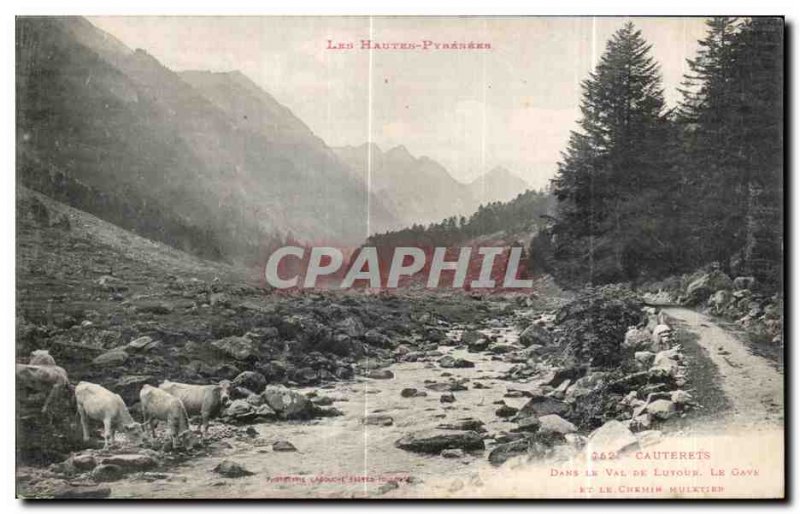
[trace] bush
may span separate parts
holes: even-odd
[[[617,286],[605,286],[600,288],[589,288],[576,299],[563,307],[557,313],[556,322],[559,326],[559,341],[566,349],[567,355],[580,364],[586,364],[600,368],[613,368],[619,366],[622,360],[621,345],[628,327],[640,324],[644,318],[642,301],[631,290]]]

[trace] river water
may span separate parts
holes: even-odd
[[[498,378],[513,365],[486,353],[471,353],[459,348],[442,345],[439,349],[443,354],[474,361],[475,368],[442,369],[434,361],[396,363],[388,368],[394,373],[394,378],[381,380],[361,378],[355,381],[337,383],[327,388],[298,389],[302,393],[313,391],[334,399],[333,405],[345,415],[302,422],[274,422],[252,425],[259,434],[253,438],[233,438],[210,456],[191,460],[170,469],[163,479],[138,479],[132,476],[111,484],[113,498],[203,498],[336,497],[340,498],[411,495],[430,480],[469,483],[479,471],[489,467],[487,460],[488,450],[472,452],[456,459],[414,453],[396,448],[394,442],[415,430],[433,429],[441,423],[454,423],[468,417],[483,420],[488,435],[516,426],[496,416],[497,400],[503,400],[510,406],[520,408],[527,398],[506,398],[507,387],[523,390],[531,385],[508,382]],[[455,403],[441,403],[440,398],[443,393],[426,389],[425,381],[445,382],[451,379],[468,379],[467,390],[454,392]],[[238,478],[224,478],[211,470],[224,459],[233,460],[255,474]],[[518,331],[510,326],[483,331],[496,335],[498,343],[514,343],[518,337]],[[363,418],[371,414],[389,415],[394,421],[390,426],[364,425]],[[298,452],[274,452],[271,443],[286,439],[297,448]],[[400,397],[403,388],[414,388],[428,393],[426,397]],[[395,482],[400,487],[386,486],[387,482]],[[474,389],[476,382],[487,388]]]

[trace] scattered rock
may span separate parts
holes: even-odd
[[[223,354],[237,360],[243,361],[257,358],[255,344],[249,339],[245,337],[235,336],[225,338],[217,340],[209,343],[215,348]]]
[[[666,420],[673,416],[676,412],[675,404],[672,401],[661,399],[648,404],[646,408],[647,412],[655,418],[661,420]]]
[[[74,486],[56,490],[53,494],[53,498],[58,499],[97,499],[106,498],[110,495],[111,491],[110,487],[106,486]]]
[[[447,354],[438,361],[439,366],[443,368],[471,368],[476,367],[474,363],[465,359],[460,358],[456,358]]]
[[[462,458],[465,456],[465,452],[459,448],[454,449],[446,449],[441,451],[440,456],[446,458]]]
[[[239,421],[243,421],[255,417],[255,410],[253,405],[245,399],[237,399],[229,404],[223,413],[223,417],[234,419]]]
[[[427,396],[427,393],[423,391],[419,391],[414,388],[404,388],[401,392],[401,397],[406,398],[418,397],[422,397]]]
[[[114,465],[119,467],[125,472],[136,472],[149,470],[158,466],[158,462],[151,456],[143,454],[121,454],[103,458],[101,461],[101,465]]]
[[[234,378],[231,383],[235,387],[242,387],[257,393],[264,390],[267,383],[267,381],[263,374],[253,371],[244,371]]]
[[[108,367],[120,366],[126,362],[128,358],[128,354],[122,349],[114,349],[104,353],[95,358],[92,362],[94,365]]]
[[[505,418],[510,418],[518,413],[519,409],[506,405],[504,405],[497,409],[495,413],[498,417]]]
[[[519,425],[511,430],[513,432],[535,432],[539,429],[541,424],[537,417],[531,416],[526,418],[520,419],[517,423]]]
[[[485,448],[484,442],[482,437],[479,433],[472,431],[465,431],[443,432],[439,430],[427,431],[421,431],[406,435],[395,443],[396,447],[409,451],[421,453],[436,454],[440,454],[442,450],[458,448],[465,450],[481,450]]]
[[[543,396],[534,396],[518,411],[517,418],[521,419],[533,416],[538,418],[539,417],[551,414],[556,414],[563,417],[567,415],[570,411],[570,405],[560,400],[554,398]]]
[[[372,414],[366,416],[362,419],[362,423],[366,425],[389,426],[393,425],[393,419],[391,416],[380,414]]]
[[[399,483],[393,480],[392,481],[388,481],[380,486],[378,489],[378,494],[381,495],[385,494],[391,491],[399,488]]]
[[[280,440],[275,442],[272,446],[272,450],[276,452],[296,452],[297,450],[295,446],[291,442],[284,440]]]
[[[394,379],[394,374],[391,370],[385,369],[375,369],[377,370],[372,370],[368,372],[367,377],[373,379]]]
[[[532,345],[536,345],[547,346],[552,344],[553,340],[552,334],[543,327],[536,324],[531,325],[522,332],[519,337],[519,341],[523,346],[528,347]]]
[[[485,425],[483,421],[473,418],[462,418],[453,423],[446,423],[437,425],[438,429],[468,431],[474,431],[479,433],[486,432]]]
[[[538,418],[540,425],[539,431],[543,432],[554,432],[566,435],[577,431],[577,427],[575,425],[555,414],[550,414]]]
[[[123,477],[124,473],[120,466],[112,464],[100,464],[93,469],[91,473],[92,479],[98,482],[111,482],[119,480]]]
[[[253,475],[254,473],[248,470],[241,465],[233,461],[226,459],[219,463],[213,470],[215,472],[228,478],[236,478]]]
[[[312,417],[313,413],[313,405],[307,397],[301,394],[282,386],[267,386],[262,394],[268,406],[273,410],[283,419],[308,419]]]
[[[590,434],[587,443],[592,451],[620,453],[622,451],[636,446],[638,442],[636,438],[626,426],[622,422],[615,420],[610,420]]]

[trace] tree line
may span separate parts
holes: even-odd
[[[632,23],[627,23],[613,35],[595,69],[582,84],[581,117],[578,130],[573,131],[551,186],[558,203],[547,229],[535,237],[532,246],[539,264],[569,283],[601,283],[643,280],[692,270],[715,261],[729,274],[754,276],[766,285],[776,285],[782,280],[783,182],[783,20],[778,18],[748,18],[718,17],[707,21],[708,30],[680,88],[681,100],[677,108],[666,109],[658,64],[650,55],[651,47]]]
[[[542,217],[546,215],[551,208],[552,196],[546,191],[527,190],[508,202],[492,202],[480,205],[477,211],[468,217],[462,216],[451,216],[438,223],[432,223],[428,225],[416,224],[404,229],[375,234],[367,239],[366,246],[373,246],[381,248],[391,248],[401,246],[426,247],[453,246],[476,237],[489,235],[500,232],[511,234],[535,232],[542,224]]]

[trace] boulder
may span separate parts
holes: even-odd
[[[693,399],[691,394],[685,391],[681,390],[676,390],[671,392],[670,396],[670,400],[677,405],[684,405],[690,403]]]
[[[119,480],[123,477],[124,473],[121,467],[113,464],[100,464],[93,469],[91,473],[91,478],[97,482],[111,482]]]
[[[541,424],[538,418],[534,416],[529,417],[520,419],[517,422],[518,426],[512,429],[511,432],[535,432],[539,430]]]
[[[534,396],[520,409],[517,415],[518,420],[533,416],[538,418],[546,415],[555,414],[562,416],[566,416],[570,411],[570,405],[560,400],[554,398],[543,396]]]
[[[440,456],[444,458],[462,458],[466,455],[464,451],[459,448],[454,449],[446,449],[441,451]]]
[[[690,283],[686,290],[687,304],[692,305],[698,305],[706,301],[710,297],[713,292],[724,289],[731,289],[734,285],[732,280],[722,272],[718,270],[714,270],[701,276]]]
[[[366,376],[372,379],[394,379],[394,374],[391,370],[385,369],[375,369],[368,372]]]
[[[451,393],[445,393],[441,395],[440,400],[441,403],[454,403],[456,400],[455,396]]]
[[[228,478],[236,478],[253,475],[254,473],[245,468],[239,463],[227,459],[220,462],[215,468],[214,466],[213,471]]]
[[[510,418],[518,413],[518,409],[507,405],[504,405],[497,409],[495,413],[498,417],[505,418]]]
[[[237,399],[229,404],[223,413],[223,417],[241,421],[249,419],[255,416],[255,410],[253,405],[246,400],[242,399]]]
[[[665,351],[662,351],[655,355],[650,369],[651,373],[658,371],[674,376],[678,372],[679,364],[676,359],[677,353],[672,350]]]
[[[114,465],[119,467],[125,472],[136,472],[149,470],[158,466],[158,462],[151,456],[143,454],[121,454],[103,458],[101,461],[101,465]]]
[[[462,344],[471,345],[485,339],[484,335],[477,331],[473,330],[466,330],[461,334],[460,341]]]
[[[435,382],[427,383],[425,386],[427,389],[438,392],[447,392],[462,391],[467,390],[466,386],[458,382],[454,381],[448,382]]]
[[[652,339],[652,334],[645,328],[630,327],[626,332],[622,346],[623,349],[634,351],[645,350],[650,348]]]
[[[638,444],[638,441],[631,431],[622,422],[615,420],[610,420],[590,434],[587,444],[590,451],[619,453],[625,450],[632,448]]]
[[[79,471],[87,471],[92,469],[98,464],[94,456],[90,454],[77,454],[70,457],[69,462],[72,467]]]
[[[467,345],[467,349],[469,352],[476,353],[486,351],[491,343],[488,339],[480,339],[476,341]]]
[[[242,387],[257,393],[261,391],[265,388],[267,381],[263,374],[253,371],[244,371],[235,377],[232,381],[232,385],[235,387]]]
[[[527,454],[530,444],[527,439],[521,439],[498,445],[489,454],[488,459],[491,464],[495,466],[501,465],[511,458],[517,456]]]
[[[478,433],[473,431],[463,431],[443,432],[439,430],[427,430],[409,434],[395,442],[395,446],[401,449],[419,453],[440,454],[442,450],[459,448],[463,450],[483,450],[485,446],[482,436]]]
[[[423,391],[419,391],[414,388],[404,388],[401,392],[401,397],[406,398],[418,397],[422,397],[427,396],[427,393]]]
[[[480,433],[487,432],[483,421],[473,418],[462,418],[453,423],[445,423],[437,425],[437,429],[452,430],[472,431]]]
[[[438,360],[439,366],[443,368],[471,368],[476,367],[474,363],[465,359],[457,358],[447,355]]]
[[[363,337],[367,344],[375,347],[382,348],[386,348],[390,349],[395,346],[390,338],[376,330],[372,329],[365,333]]]
[[[56,490],[53,494],[53,499],[99,499],[106,498],[110,495],[111,491],[110,487],[106,486],[71,486]]]
[[[267,386],[262,394],[268,406],[277,413],[277,415],[283,419],[307,419],[313,416],[313,405],[307,397],[301,394],[282,386]]]
[[[126,349],[135,352],[146,352],[152,349],[157,346],[160,342],[154,340],[148,336],[142,336],[130,342],[126,345]]]
[[[272,446],[272,450],[276,452],[296,452],[297,450],[295,446],[291,442],[284,440],[280,440],[275,442]]]
[[[738,276],[733,281],[733,287],[738,290],[745,289],[752,289],[755,285],[756,281],[755,277],[749,276]]]
[[[518,349],[512,345],[500,343],[495,343],[488,347],[488,352],[493,355],[501,355],[510,353]]]
[[[519,337],[519,341],[523,346],[528,347],[532,345],[548,346],[553,343],[553,337],[551,333],[543,327],[536,324],[531,325],[522,332]]]
[[[646,410],[653,418],[661,420],[666,420],[673,416],[676,412],[676,406],[671,400],[657,400],[648,404]]]
[[[653,352],[647,351],[638,351],[634,353],[634,359],[638,370],[642,370],[649,369],[652,365],[655,355]]]
[[[115,366],[119,366],[125,363],[128,358],[128,353],[121,349],[113,349],[104,353],[93,359],[92,363],[97,366],[111,367]]]
[[[372,414],[365,416],[362,420],[362,424],[367,425],[385,426],[389,426],[393,425],[393,419],[391,416],[380,414]]]
[[[653,330],[652,336],[651,340],[652,344],[650,349],[657,352],[669,348],[672,339],[673,331],[671,327],[665,324],[658,324]]]
[[[249,360],[257,358],[256,350],[256,346],[249,338],[237,336],[232,336],[211,342],[210,344],[221,353],[234,359],[242,361]]]
[[[552,432],[559,433],[564,435],[573,433],[577,431],[577,427],[573,424],[556,414],[552,414],[543,416],[538,419],[540,423],[539,432]]]

